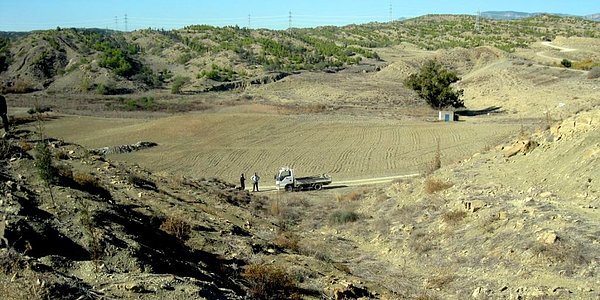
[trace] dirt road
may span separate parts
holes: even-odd
[[[349,187],[369,185],[383,184],[393,182],[391,181],[397,180],[416,177],[422,175],[418,173],[402,175],[393,176],[381,177],[358,179],[354,180],[348,180],[336,181],[334,180],[330,186],[325,186],[324,189],[332,189],[345,187]],[[276,187],[273,185],[262,186],[261,184],[260,188],[261,192],[270,192],[277,191]],[[251,187],[247,187],[246,189],[252,191]]]

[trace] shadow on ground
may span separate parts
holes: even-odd
[[[495,113],[501,113],[502,111],[500,106],[492,106],[479,110],[466,110],[456,111],[455,113],[460,116],[474,116],[485,115]]]

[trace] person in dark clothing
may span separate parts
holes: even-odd
[[[6,100],[4,96],[0,95],[0,117],[1,117],[5,132],[6,133],[10,132],[9,131],[9,123],[7,115],[7,105]]]
[[[242,173],[240,178],[240,182],[241,190],[245,190],[245,177],[243,173]]]

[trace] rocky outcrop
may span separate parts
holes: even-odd
[[[145,149],[153,147],[158,146],[158,143],[141,141],[134,144],[121,145],[117,146],[98,148],[89,150],[90,154],[102,155],[128,153]]]

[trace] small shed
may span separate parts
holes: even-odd
[[[451,122],[456,120],[454,111],[439,111],[438,121],[448,122]]]

